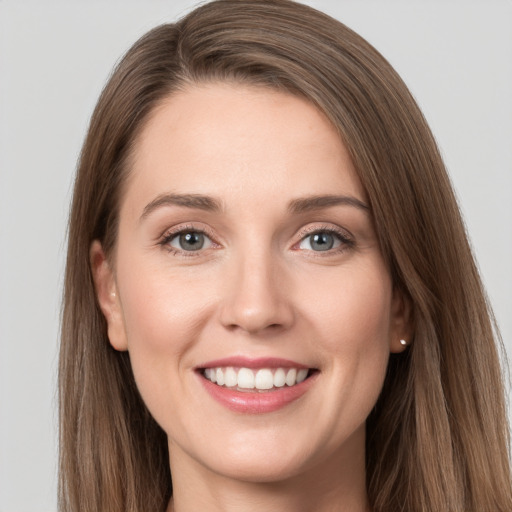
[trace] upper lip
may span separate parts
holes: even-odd
[[[243,356],[233,356],[220,359],[209,361],[197,366],[197,369],[225,367],[258,368],[287,368],[308,369],[312,367],[295,361],[281,358],[269,357],[250,358]]]

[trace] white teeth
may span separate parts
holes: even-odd
[[[238,382],[238,387],[245,389],[253,389],[255,386],[255,377],[253,372],[249,369],[245,368],[241,368],[238,373],[237,384]]]
[[[306,369],[300,369],[297,373],[296,382],[299,383],[305,380],[307,376],[308,370]]]
[[[207,368],[205,371],[205,377],[209,380],[214,383],[216,382],[216,370],[211,368]]]
[[[237,385],[237,374],[233,368],[227,368],[224,373],[224,382],[227,387],[233,387]]]
[[[285,381],[288,386],[291,386],[295,384],[296,382],[296,380],[297,370],[293,368],[289,370],[286,375]]]
[[[217,368],[216,373],[216,380],[217,384],[221,386],[224,385],[224,373],[221,368]]]
[[[267,369],[261,369],[256,373],[255,382],[255,387],[258,389],[271,389],[273,386],[273,376],[271,370]]]
[[[282,387],[285,385],[286,379],[286,375],[283,369],[279,368],[280,369],[277,369],[274,375],[274,386],[277,387]]]
[[[206,368],[204,371],[204,377],[214,383],[216,383],[220,386],[224,386],[232,388],[236,387],[246,390],[250,389],[265,390],[269,390],[273,388],[280,388],[286,385],[293,386],[302,382],[307,378],[309,370],[304,368],[300,369],[292,368],[288,369],[278,368],[274,370],[266,368],[255,370],[247,368],[239,368],[237,371],[234,367],[218,368]]]

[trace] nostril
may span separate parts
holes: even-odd
[[[261,327],[261,326],[242,324],[241,325],[234,323],[227,325],[224,327],[229,331],[236,331],[240,329],[248,332],[253,334],[260,333],[271,333],[278,332],[283,329],[283,325],[279,323],[274,323]]]

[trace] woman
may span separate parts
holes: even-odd
[[[510,510],[512,505],[507,430],[501,377],[490,315],[451,187],[431,133],[403,82],[375,49],[340,23],[310,8],[284,0],[248,1],[220,0],[198,8],[175,25],[160,26],[139,40],[117,67],[97,105],[81,156],[71,213],[60,366],[61,442],[61,510],[251,510],[262,506],[275,510],[426,511]]]

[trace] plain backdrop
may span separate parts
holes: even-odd
[[[194,1],[52,1],[0,0],[0,512],[56,511],[56,376],[61,287],[64,264],[66,221],[75,164],[95,101],[115,62],[139,36],[156,25],[175,19],[192,9]],[[509,353],[512,347],[512,2],[508,0],[401,0],[320,0],[306,2],[333,15],[364,36],[388,58],[408,84],[429,121],[443,153],[461,205],[479,265]]]

